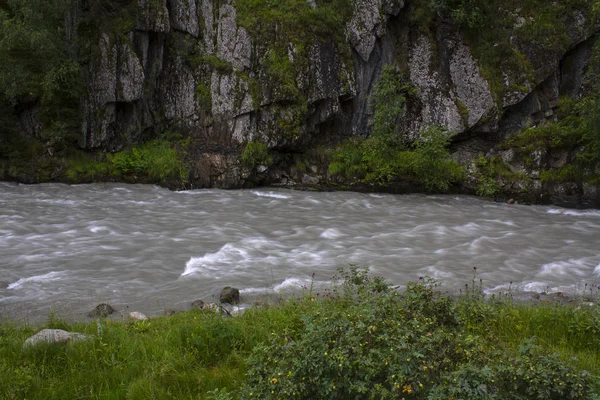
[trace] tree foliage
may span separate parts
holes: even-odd
[[[13,107],[13,112],[34,106],[39,106],[42,128],[41,139],[52,144],[63,139],[77,117],[78,96],[80,88],[79,67],[76,56],[74,43],[71,36],[73,27],[68,25],[71,7],[71,0],[5,0],[0,3],[0,94],[2,100]]]
[[[384,66],[381,77],[374,90],[372,101],[374,116],[374,124],[371,136],[367,139],[353,138],[343,143],[335,154],[329,168],[330,174],[354,181],[360,181],[368,183],[384,184],[399,178],[413,181],[430,191],[443,191],[448,189],[451,183],[459,181],[463,177],[464,171],[450,156],[448,149],[452,133],[438,126],[431,126],[419,133],[419,137],[413,143],[407,143],[406,134],[399,128],[407,103],[414,100],[418,90],[391,66]]]

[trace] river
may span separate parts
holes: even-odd
[[[166,309],[187,309],[194,299],[212,300],[225,285],[241,288],[242,303],[249,304],[263,295],[301,293],[314,271],[316,288],[328,284],[338,268],[354,264],[370,267],[372,272],[400,285],[424,275],[438,279],[444,288],[456,292],[472,279],[474,266],[488,293],[508,290],[523,291],[561,291],[577,294],[600,282],[600,210],[572,210],[555,207],[509,205],[467,196],[442,196],[367,194],[348,192],[314,192],[268,189],[228,191],[220,190],[197,190],[176,192],[150,185],[102,184],[80,185],[47,184],[27,185],[0,182],[0,317],[33,323],[47,318],[51,310],[68,319],[81,319],[97,304],[106,301],[122,311],[141,311],[151,315],[162,315]]]

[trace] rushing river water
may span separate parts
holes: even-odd
[[[515,290],[581,292],[587,284],[600,284],[600,210],[581,211],[547,207],[498,204],[466,196],[381,195],[346,192],[322,193],[269,189],[231,191],[205,190],[175,192],[149,185],[104,184],[71,186],[59,184],[27,185],[0,183],[0,317],[33,321],[46,318],[51,309],[63,316],[80,319],[99,302],[109,302],[122,311],[136,310],[159,316],[166,309],[186,309],[195,298],[210,301],[225,285],[240,287],[243,302],[251,303],[256,297],[271,293],[300,293],[314,271],[316,284],[327,284],[338,268],[354,264],[370,266],[372,272],[399,284],[427,275],[442,281],[445,288],[456,291],[471,280],[474,265],[487,291],[505,291],[512,280]]]

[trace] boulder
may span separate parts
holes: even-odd
[[[110,305],[106,303],[102,303],[98,305],[94,308],[94,309],[87,314],[89,318],[105,317],[115,312],[116,310]]]
[[[201,309],[205,308],[206,303],[202,300],[198,299],[199,300],[196,300],[191,303],[191,307],[194,309]]]
[[[221,291],[219,298],[220,303],[237,304],[238,304],[240,300],[239,291],[237,288],[233,288],[228,286]]]
[[[32,336],[25,340],[23,347],[27,347],[36,345],[40,343],[49,343],[53,344],[66,343],[70,341],[76,342],[77,341],[88,340],[93,339],[93,336],[74,332],[69,332],[64,330],[58,329],[45,329]]]
[[[129,316],[130,319],[140,321],[144,321],[149,319],[146,315],[140,312],[133,311],[135,312],[130,312],[128,316]]]

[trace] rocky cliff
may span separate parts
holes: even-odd
[[[186,154],[190,168],[189,185],[237,188],[256,184],[309,185],[350,184],[329,175],[327,168],[329,150],[347,138],[371,136],[374,123],[373,95],[385,66],[390,66],[416,91],[394,121],[404,143],[412,143],[428,126],[441,126],[454,133],[451,149],[454,158],[467,170],[466,178],[453,189],[473,194],[482,178],[480,163],[494,159],[508,172],[503,174],[488,171],[496,187],[490,194],[512,196],[525,194],[531,200],[595,202],[598,198],[598,187],[589,180],[541,179],[541,170],[561,168],[576,158],[577,148],[541,146],[523,152],[524,144],[510,139],[520,132],[561,119],[561,98],[579,99],[586,95],[586,78],[598,29],[589,2],[570,0],[558,5],[539,1],[487,1],[364,0],[342,1],[288,0],[280,2],[245,0],[113,0],[100,12],[85,1],[75,2],[67,20],[72,36],[78,40],[78,57],[83,85],[78,106],[79,146],[91,152],[113,152],[175,131],[191,139]],[[20,134],[40,137],[43,126],[38,102],[29,102],[16,108],[21,124]],[[241,163],[244,146],[258,142],[268,148],[270,163]]]

